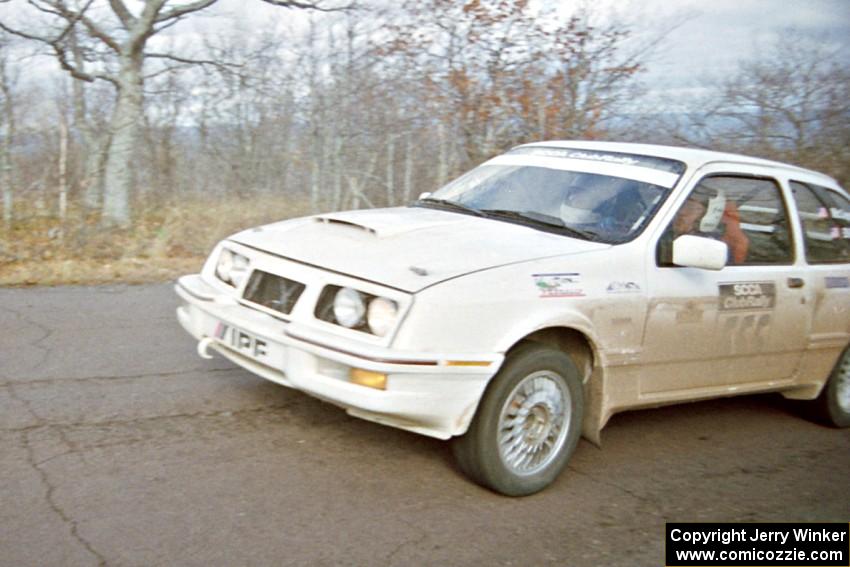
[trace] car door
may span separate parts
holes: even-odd
[[[797,212],[802,228],[802,238],[811,282],[813,299],[812,304],[813,315],[810,339],[810,346],[815,356],[820,351],[836,356],[835,350],[841,350],[850,340],[850,199],[833,189],[811,182],[792,178],[789,183],[795,199]]]
[[[810,324],[809,295],[804,268],[797,260],[788,209],[780,184],[763,168],[715,164],[702,170],[655,241],[656,253],[648,270],[647,283],[650,296],[642,353],[646,371],[642,373],[640,392],[642,397],[692,397],[702,390],[708,395],[749,388],[760,389],[772,384],[778,386],[792,378],[806,344]],[[693,234],[722,241],[728,246],[728,265],[717,271],[676,266],[672,262],[672,241],[682,234]]]

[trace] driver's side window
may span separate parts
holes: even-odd
[[[672,267],[672,252],[673,242],[677,237],[687,234],[711,238],[725,243],[728,248],[727,264],[734,265],[790,264],[793,260],[793,252],[787,214],[778,184],[773,179],[724,175],[713,175],[702,179],[679,209],[659,241],[657,251],[657,262],[659,266]]]

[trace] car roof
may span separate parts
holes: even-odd
[[[819,178],[838,188],[837,182],[831,177],[820,172],[785,163],[737,154],[695,148],[663,145],[598,141],[586,141],[554,140],[524,144],[517,147],[551,147],[624,153],[672,159],[684,162],[689,168],[697,168],[709,163],[716,162],[735,163],[749,165],[768,166]]]

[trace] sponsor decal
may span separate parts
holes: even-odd
[[[581,275],[578,273],[551,273],[547,274],[532,274],[536,286],[542,298],[571,297],[580,297],[585,295],[583,289],[578,287],[581,281]]]
[[[825,278],[825,287],[829,289],[850,288],[850,278],[846,277],[839,277],[829,276]]]
[[[723,283],[719,285],[719,309],[723,311],[773,309],[775,305],[776,295],[775,283],[771,282],[737,282],[733,283]]]
[[[606,293],[637,293],[641,291],[640,286],[635,282],[629,281],[623,282],[619,281],[615,281],[608,284],[606,288]]]

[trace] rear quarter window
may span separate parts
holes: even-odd
[[[807,262],[811,264],[844,263],[850,262],[850,200],[835,191],[814,184],[792,181],[790,185],[796,201],[801,225],[803,229],[803,238]]]

